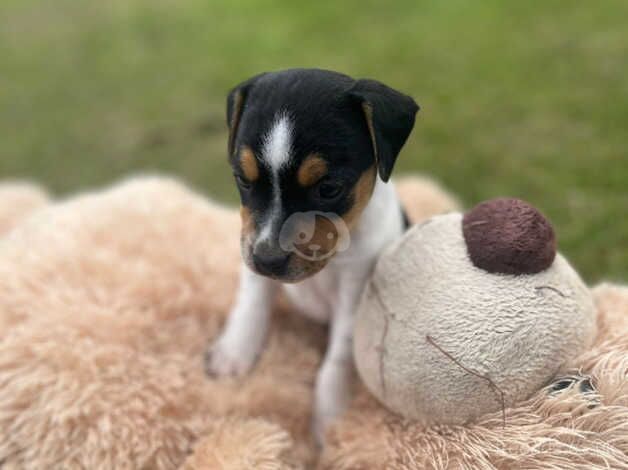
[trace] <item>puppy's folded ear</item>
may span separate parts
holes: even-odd
[[[348,92],[350,96],[361,108],[366,120],[373,147],[373,151],[378,168],[378,173],[384,182],[388,181],[398,155],[413,128],[415,121],[415,117],[419,107],[413,99],[379,82],[372,80],[364,79],[357,81]]]
[[[262,77],[266,73],[261,73],[239,84],[230,91],[227,98],[227,124],[229,128],[228,148],[229,156],[233,155],[235,140],[240,119],[248,93],[255,82]]]

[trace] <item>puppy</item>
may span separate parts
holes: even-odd
[[[366,281],[380,252],[403,233],[405,222],[404,215],[392,184],[388,182],[399,152],[413,128],[418,107],[413,99],[373,80],[355,80],[343,74],[315,69],[293,69],[257,75],[231,90],[227,100],[227,119],[229,127],[229,157],[241,199],[242,232],[241,237],[242,264],[238,296],[223,332],[206,354],[206,369],[211,376],[240,376],[250,370],[262,349],[269,325],[272,304],[277,288],[281,286],[298,311],[320,322],[330,322],[328,347],[317,376],[315,393],[314,434],[321,443],[327,426],[346,407],[349,400],[353,368],[352,353],[353,314]]]

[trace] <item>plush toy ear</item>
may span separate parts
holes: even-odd
[[[413,99],[379,82],[372,80],[363,79],[357,81],[349,91],[349,95],[360,105],[364,114],[372,143],[374,156],[378,167],[378,173],[384,182],[388,181],[398,155],[413,128],[416,114],[419,108]]]
[[[247,95],[251,88],[258,79],[262,77],[266,73],[262,73],[251,78],[239,84],[229,92],[227,99],[227,124],[229,128],[228,148],[229,156],[233,155],[235,141],[240,118],[242,113]]]

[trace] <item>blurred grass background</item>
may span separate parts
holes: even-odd
[[[551,0],[523,2],[451,0],[445,2],[412,0],[323,2],[227,0],[1,0],[0,5],[0,177],[36,178],[60,195],[101,185],[132,172],[158,171],[177,174],[207,194],[235,203],[236,195],[226,160],[225,93],[232,85],[260,71],[298,66],[334,69],[359,77],[373,77],[413,95],[422,106],[415,131],[400,157],[398,171],[422,171],[439,179],[468,205],[499,195],[519,196],[533,202],[554,221],[561,249],[590,282],[604,278],[628,281],[628,4],[625,0],[586,2]]]

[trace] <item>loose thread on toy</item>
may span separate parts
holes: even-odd
[[[535,287],[536,292],[537,291],[540,291],[544,289],[550,290],[556,293],[562,297],[565,298],[566,296],[561,291],[554,287],[547,285],[548,286],[543,285],[545,286],[539,286]]]
[[[489,377],[472,370],[465,366],[450,353],[437,344],[435,340],[430,335],[426,335],[426,339],[428,342],[459,367],[466,372],[488,382],[489,386],[500,395],[501,406],[502,410],[502,424],[505,429],[506,423],[506,413],[505,394],[502,389],[495,384]]]

